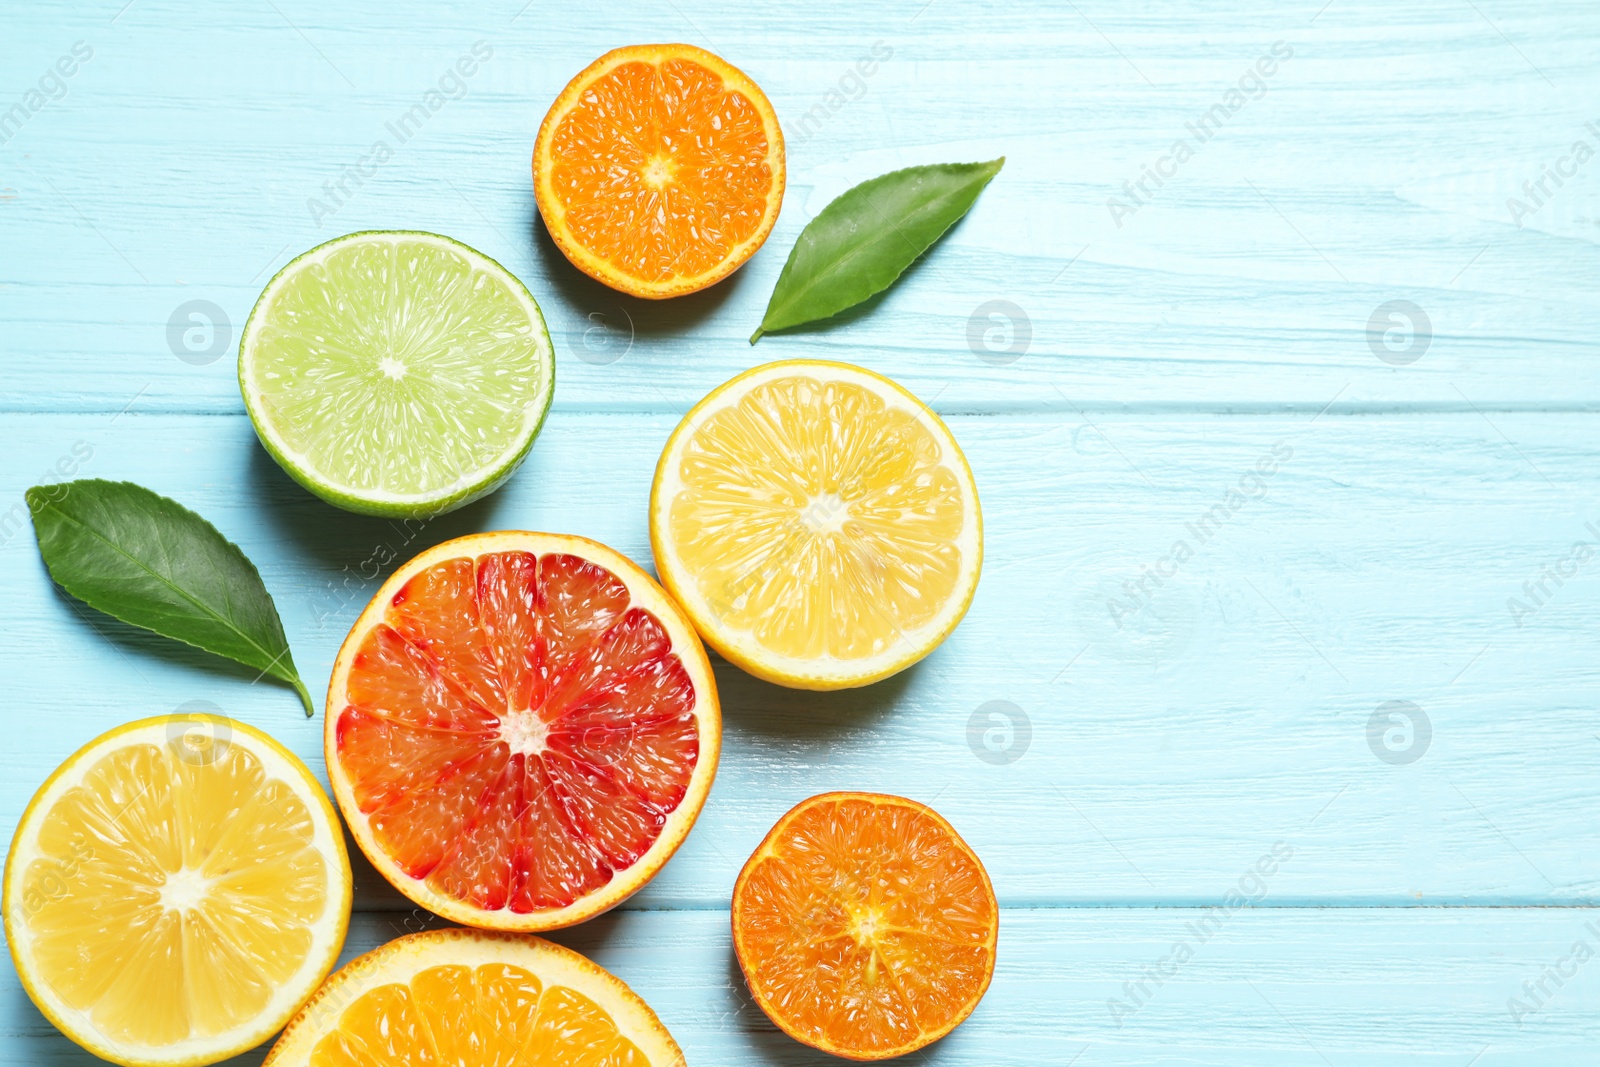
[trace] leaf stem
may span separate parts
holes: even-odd
[[[309,692],[302,681],[297,677],[290,682],[300,698],[305,709],[306,718],[312,718],[315,714],[315,709]]]
[[[749,339],[749,344],[753,346],[765,333],[764,327],[758,327]]]

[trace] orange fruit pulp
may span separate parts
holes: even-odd
[[[744,867],[733,890],[732,921],[735,951],[754,999],[779,1027],[799,1041],[841,1057],[870,1061],[910,1053],[946,1035],[972,1012],[993,978],[999,906],[980,860],[944,819],[926,805],[898,797],[863,793],[829,793],[802,802],[781,818]]]
[[[532,937],[452,928],[403,936],[355,960],[331,977],[284,1031],[263,1067],[462,1067],[685,1067],[682,1052],[653,1011],[623,982],[572,950]]]
[[[689,623],[655,583],[622,555],[582,537],[507,532],[475,535],[434,547],[403,567],[381,588],[348,636],[332,674],[325,737],[330,781],[353,835],[380,872],[417,903],[458,922],[498,929],[536,930],[568,925],[607,909],[643,885],[675,851],[702,806],[717,762],[721,723],[709,663]]]
[[[762,245],[777,219],[785,185],[784,142],[776,115],[762,91],[747,75],[710,52],[685,44],[636,45],[608,52],[575,77],[553,103],[538,133],[533,160],[536,200],[552,239],[578,268],[612,288],[645,298],[673,297],[703,289],[732,273]]]

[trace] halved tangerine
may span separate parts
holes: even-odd
[[[602,283],[635,296],[657,299],[683,295],[709,286],[735,271],[765,242],[779,214],[785,185],[784,143],[777,117],[764,93],[745,73],[708,51],[684,43],[628,46],[608,52],[572,79],[552,105],[539,130],[532,162],[537,205],[553,240],[573,264]]]
[[[626,557],[586,537],[500,531],[459,538],[425,551],[395,572],[356,621],[337,658],[330,683],[325,730],[326,760],[334,795],[358,844],[379,871],[411,900],[451,920],[483,928],[528,931],[570,926],[612,907],[651,879],[685,838],[708,794],[720,749],[720,713],[710,665],[691,625],[657,584]]]
[[[779,1027],[797,1040],[839,1057],[875,1061],[912,1052],[946,1035],[971,1014],[993,978],[999,911],[989,878],[978,858],[945,819],[925,805],[892,795],[841,792],[816,796],[802,802],[780,819],[741,871],[732,898],[734,949],[754,999]]]

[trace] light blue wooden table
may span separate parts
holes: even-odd
[[[1560,1065],[1600,1061],[1600,794],[1600,342],[1600,11],[1591,0],[1320,0],[1264,5],[952,0],[464,2],[253,0],[204,7],[163,0],[13,3],[0,23],[0,602],[4,607],[0,827],[8,835],[35,786],[70,751],[108,727],[203,699],[274,733],[323,774],[319,729],[287,691],[83,611],[51,589],[20,505],[24,487],[62,472],[138,480],[203,512],[259,563],[313,691],[376,579],[364,562],[473,530],[512,526],[585,533],[648,563],[645,505],[652,464],[679,413],[727,376],[768,358],[849,359],[898,378],[944,414],[973,462],[986,508],[987,564],[971,615],[942,649],[906,675],[850,695],[784,692],[717,665],[729,730],[721,776],[693,835],[661,877],[618,912],[559,936],[621,975],[657,1009],[696,1066],[823,1062],[776,1031],[751,1004],[730,953],[726,909],[736,870],[777,816],[802,797],[838,787],[899,792],[937,805],[987,862],[1004,908],[997,980],[972,1020],[917,1061],[949,1065]],[[395,526],[333,511],[291,484],[255,444],[230,358],[246,313],[272,271],[312,244],[364,227],[436,229],[490,253],[525,279],[551,320],[559,361],[556,406],[526,466],[502,492],[409,538]],[[538,224],[527,169],[537,122],[566,79],[610,46],[665,38],[707,45],[750,72],[768,91],[789,133],[789,196],[770,244],[727,284],[665,305],[623,300],[572,271]],[[968,219],[887,297],[832,329],[746,343],[797,232],[837,192],[896,165],[1005,155],[1009,162]],[[6,963],[0,981],[0,1065],[88,1063],[33,1010]],[[348,955],[426,923],[363,866]],[[403,145],[385,131],[480,41],[493,53]],[[221,310],[215,332],[181,329],[195,307]]]

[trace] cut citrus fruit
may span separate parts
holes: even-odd
[[[355,960],[335,974],[287,1028],[262,1067],[683,1067],[683,1053],[649,1006],[623,982],[576,952],[532,936],[449,929],[406,935]]]
[[[999,912],[991,884],[979,859],[944,819],[927,806],[898,797],[863,793],[829,793],[802,802],[780,819],[741,871],[733,893],[732,921],[735,952],[755,1001],[780,1028],[799,1041],[835,1055],[858,1060],[883,1059],[915,1051],[948,1034],[972,1013],[993,978]]]
[[[264,1042],[298,1010],[331,970],[343,942],[351,908],[351,872],[335,813],[321,787],[297,758],[261,731],[219,716],[177,715],[137,721],[104,734],[70,756],[33,796],[14,835],[5,871],[3,912],[9,948],[22,984],[42,1013],[70,1039],[96,1055],[124,1065],[191,1065],[215,1063]]]
[[[692,627],[660,587],[626,557],[584,537],[501,531],[464,537],[429,549],[399,569],[379,590],[346,639],[333,669],[325,730],[327,764],[335,796],[360,847],[390,882],[415,902],[455,922],[501,930],[543,930],[572,925],[617,904],[654,876],[687,835],[709,792],[720,749],[720,714],[711,669]]]
[[[730,275],[763,244],[777,219],[785,185],[784,145],[778,120],[764,93],[747,75],[710,52],[685,44],[635,45],[610,51],[572,79],[552,105],[540,129],[532,161],[536,201],[553,240],[575,266],[606,285],[642,298],[672,298],[702,289]]]
[[[709,644],[738,666],[766,680],[798,688],[833,689],[869,684],[903,669],[931,652],[956,626],[972,601],[982,564],[981,512],[972,472],[946,425],[913,395],[880,375],[847,364],[797,360],[758,366],[715,389],[685,416],[666,444],[653,479],[649,529],[659,574]]]
[[[522,283],[496,262],[459,242],[432,233],[370,231],[351,234],[320,245],[287,264],[266,287],[250,315],[241,341],[239,379],[246,407],[266,451],[300,484],[335,505],[363,513],[402,517],[438,514],[474,500],[498,487],[521,464],[543,421],[553,393],[554,358],[541,311]]]

